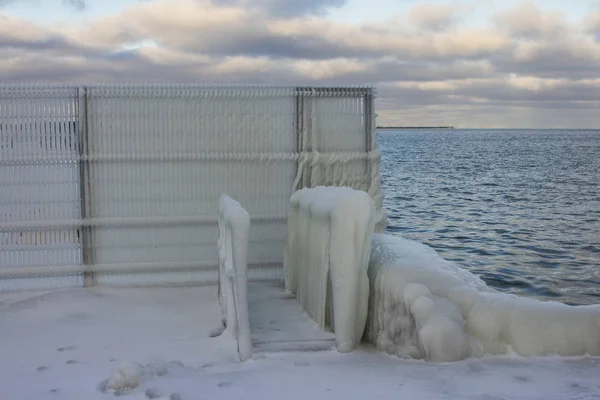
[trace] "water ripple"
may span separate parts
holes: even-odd
[[[378,131],[378,144],[382,154],[382,174],[386,208],[389,214],[389,233],[420,241],[434,248],[444,257],[479,275],[490,285],[505,292],[574,304],[600,304],[600,181],[600,131],[566,131],[457,130],[453,131]]]

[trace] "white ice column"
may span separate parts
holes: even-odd
[[[248,309],[247,280],[247,260],[250,220],[249,214],[239,203],[224,193],[219,200],[219,237],[218,242],[219,262],[218,297],[222,315],[222,328],[230,332],[237,339],[239,357],[242,362],[252,358],[252,346],[250,332]]]
[[[288,223],[284,261],[284,266],[286,290],[295,294],[298,301],[321,329],[330,329],[336,334],[336,346],[339,352],[350,352],[360,341],[365,327],[368,305],[369,286],[367,272],[375,221],[375,209],[372,199],[366,192],[344,187],[317,187],[296,191],[291,198],[291,212]]]

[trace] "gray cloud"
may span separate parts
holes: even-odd
[[[499,28],[505,31],[515,37],[530,39],[549,38],[558,38],[563,37],[567,34],[569,29],[564,17],[561,13],[551,12],[543,12],[536,7],[533,3],[527,0],[521,0],[518,4],[516,8],[502,12],[494,16],[493,20]]]
[[[586,17],[585,22],[586,27],[587,31],[594,35],[595,35],[596,40],[600,41],[600,2],[598,5],[598,11],[589,13]]]
[[[169,16],[159,19],[155,16],[138,16],[135,20],[130,19],[123,23],[123,27],[108,34],[113,42],[122,42],[125,32],[128,41],[151,39],[165,46],[189,51],[235,55],[262,56],[267,55],[274,58],[325,59],[341,57],[359,57],[363,58],[387,56],[394,56],[406,59],[433,60],[438,61],[444,59],[480,59],[507,48],[509,44],[506,37],[491,31],[473,30],[420,34],[409,31],[395,31],[390,28],[375,31],[364,26],[346,26],[333,24],[324,20],[281,20],[272,22],[254,19],[255,15],[250,14],[242,16],[225,17],[217,23],[203,20],[204,16],[198,15],[196,24],[184,26],[179,24]],[[107,29],[103,24],[93,28],[100,33]]]
[[[267,14],[280,17],[290,17],[308,15],[322,15],[327,9],[341,7],[348,1],[346,0],[259,0],[213,0],[214,4],[221,5],[237,6],[247,9],[252,9],[259,10]]]
[[[87,5],[85,0],[62,0],[64,4],[68,5],[75,8],[75,9],[80,10],[80,11],[85,9]]]
[[[62,0],[62,4],[75,8],[76,10],[80,10],[80,11],[86,8],[86,0]],[[26,1],[31,3],[35,3],[35,1],[43,1],[41,0],[0,0],[0,7],[2,7],[11,3],[14,3]]]
[[[64,49],[68,47],[65,39],[59,36],[48,36],[37,39],[29,40],[23,40],[18,38],[4,37],[0,37],[0,47],[5,47],[9,48],[11,47],[24,49],[41,51],[45,50],[58,49]]]
[[[516,47],[514,52],[510,57],[496,56],[491,57],[491,61],[500,72],[508,73],[515,72],[522,74],[538,76],[544,78],[560,78],[567,77],[573,79],[593,78],[600,76],[600,44],[580,38],[573,38],[569,40],[564,40],[553,42],[543,42],[525,45],[521,52]]]
[[[541,88],[537,90],[529,90],[523,87],[515,87],[505,80],[500,79],[481,82],[466,82],[451,90],[428,90],[416,87],[400,87],[389,85],[383,85],[379,87],[378,92],[383,98],[388,100],[392,107],[412,105],[441,105],[445,104],[462,105],[524,106],[542,108],[555,108],[558,104],[562,107],[576,106],[578,108],[587,103],[592,105],[600,103],[600,95],[598,91],[600,84],[592,85],[580,82],[567,82],[555,87]]]
[[[181,42],[177,41],[172,44],[183,49],[222,55],[269,56],[275,58],[292,58],[317,60],[341,57],[362,57],[382,54],[382,52],[368,49],[353,48],[342,43],[327,41],[309,34],[301,34],[297,36],[279,36],[266,31],[261,32],[250,32],[246,35],[242,33],[229,35],[219,32],[211,33],[200,40],[190,41],[185,40]]]
[[[276,9],[284,5],[283,0],[254,2],[252,6],[244,0],[181,2],[174,0],[159,0],[155,2],[143,2],[120,14],[58,30],[10,17],[0,18],[0,79],[4,82],[25,82],[29,81],[82,83],[97,81],[187,81],[301,84],[372,84],[378,88],[377,105],[381,123],[432,124],[453,124],[459,126],[501,126],[523,120],[525,125],[539,123],[571,124],[577,127],[598,124],[597,110],[600,104],[600,43],[594,39],[595,19],[590,16],[583,24],[570,24],[553,14],[541,12],[525,2],[494,17],[491,26],[477,29],[461,27],[456,8],[440,10],[419,6],[413,7],[411,27],[388,21],[377,25],[336,23],[315,15],[326,7],[334,7],[339,1],[309,1],[300,5],[296,4],[286,14]],[[528,18],[507,18],[520,9],[530,13]],[[268,4],[274,5],[270,12],[264,11]]]
[[[418,4],[412,8],[409,14],[409,19],[412,24],[418,27],[430,30],[437,31],[445,30],[457,24],[460,20],[460,14],[464,8],[463,6],[451,5],[445,5],[425,3],[426,4]]]
[[[587,101],[600,102],[600,81],[594,85],[585,82],[575,81],[571,81],[561,82],[555,85],[541,86],[535,89],[525,86],[516,86],[500,81],[488,82],[482,84],[474,83],[467,85],[458,91],[460,95],[486,99],[497,103],[512,102],[529,102],[532,104],[538,104],[542,107],[548,107],[542,103],[553,103],[570,104],[574,102],[583,102]]]

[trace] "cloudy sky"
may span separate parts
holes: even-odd
[[[0,0],[0,82],[48,82],[81,83],[116,81],[192,81],[303,84],[373,84],[378,90],[377,108],[379,124],[426,125],[454,125],[458,127],[525,128],[600,128],[600,0],[428,0]]]

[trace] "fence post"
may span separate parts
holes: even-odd
[[[304,95],[303,97],[303,101],[304,135],[306,136],[305,141],[306,146],[305,151],[311,153],[316,150],[315,148],[314,137],[313,116],[315,104],[314,103],[315,96],[314,89],[308,89],[308,96]],[[306,182],[304,187],[312,187],[312,160],[309,160],[306,164]]]
[[[89,162],[86,156],[89,155],[88,124],[87,87],[83,88],[77,87],[78,110],[77,127],[79,142],[79,175],[80,197],[80,217],[82,221],[89,217],[90,207],[89,172]],[[91,236],[91,228],[82,223],[80,230],[81,234],[82,254],[82,258],[84,270],[84,275],[83,286],[88,287],[95,286],[96,281],[93,270],[93,264]]]
[[[383,197],[380,178],[380,159],[367,158],[367,191],[373,198],[378,215],[378,220],[376,224],[375,231],[377,233],[383,232],[387,226],[387,217],[383,205]],[[376,93],[374,88],[368,88],[364,97],[364,117],[366,145],[366,153],[376,152],[377,148],[376,140],[377,140],[376,122],[375,105],[375,97]]]
[[[374,135],[373,128],[373,98],[371,90],[367,89],[368,92],[363,96],[364,106],[363,104],[364,116],[364,122],[365,134],[366,146],[365,150],[368,154],[376,148],[375,143],[372,139]],[[372,160],[368,156],[366,160],[367,182],[366,191],[368,192],[371,187],[372,183]]]
[[[296,87],[295,112],[296,119],[295,123],[296,133],[296,150],[298,155],[301,156],[304,150],[303,122],[303,113],[302,109],[303,103],[303,97],[302,92],[300,87]],[[296,175],[300,175],[300,179],[296,187],[292,187],[292,192],[296,191],[302,186],[302,182],[303,166],[299,157],[296,167],[297,168]]]
[[[305,154],[313,151],[313,128],[312,123],[313,107],[313,103],[314,94],[311,88],[298,86],[296,89],[296,121],[297,143],[297,151],[299,155]],[[292,190],[297,190],[306,187],[311,187],[311,167],[309,158],[303,164],[301,158],[298,163],[298,174],[300,174],[300,180],[297,186]]]

